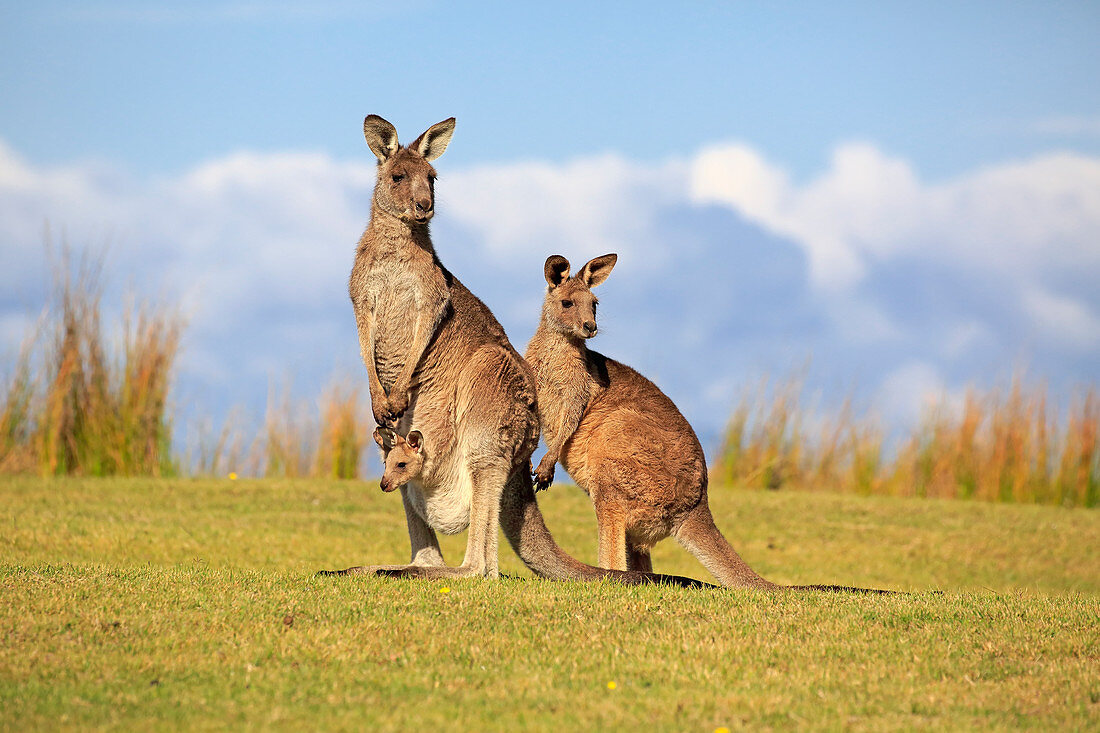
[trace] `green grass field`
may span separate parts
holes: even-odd
[[[776,582],[853,584],[906,590],[912,594],[883,597],[554,583],[531,579],[502,539],[503,580],[444,583],[313,577],[319,569],[408,558],[401,501],[366,482],[2,478],[0,545],[0,727],[6,730],[77,728],[257,728],[403,730],[443,726],[493,730],[646,728],[709,732],[721,728],[1100,728],[1100,512],[1047,507],[714,489],[710,500],[719,525],[752,566]],[[540,496],[551,529],[569,551],[594,561],[595,523],[586,498],[574,487],[558,486]],[[693,558],[668,541],[653,554],[656,569],[710,579]],[[459,563],[465,537],[445,538],[445,555]]]

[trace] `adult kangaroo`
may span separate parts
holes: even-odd
[[[364,120],[364,135],[378,163],[369,224],[359,241],[348,288],[356,317],[362,357],[367,369],[372,410],[377,423],[405,435],[416,429],[429,438],[427,457],[419,475],[401,488],[411,547],[410,565],[351,567],[335,573],[366,573],[433,578],[498,575],[497,521],[517,554],[534,573],[545,578],[590,580],[608,577],[624,583],[666,582],[698,586],[700,581],[635,572],[616,572],[585,565],[566,554],[550,536],[536,502],[530,474],[530,457],[538,442],[539,426],[534,378],[487,307],[440,263],[428,232],[434,212],[435,170],[430,163],[444,152],[454,132],[454,117],[434,125],[407,146],[400,145],[395,127],[376,114]],[[460,567],[446,567],[435,532],[456,533],[469,528],[465,557]]]
[[[571,278],[569,260],[556,254],[545,261],[544,274],[548,287],[538,328],[528,345],[524,358],[535,373],[541,422],[548,449],[534,473],[540,489],[550,485],[558,461],[592,500],[597,514],[599,564],[606,568],[651,572],[650,548],[657,542],[672,535],[725,586],[767,589],[797,589],[880,593],[884,591],[833,586],[780,586],[760,576],[743,560],[716,527],[708,503],[708,478],[704,454],[692,427],[668,397],[656,385],[631,368],[587,348],[586,341],[596,335],[596,298],[590,290],[607,279],[618,258],[612,253],[589,261]]]

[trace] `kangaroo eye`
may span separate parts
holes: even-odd
[[[397,465],[398,468],[405,468],[406,466],[406,462],[399,462]]]
[[[395,174],[393,175],[392,176],[392,181],[396,183],[401,181],[405,178],[405,174]]]
[[[574,304],[572,300],[562,300],[561,303],[563,307],[567,309],[573,307]]]

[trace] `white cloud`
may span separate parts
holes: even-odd
[[[327,370],[358,350],[352,336],[347,347],[334,343],[328,353],[315,342],[287,340],[279,329],[287,323],[314,322],[298,331],[321,331],[329,314],[344,306],[348,323],[352,320],[344,288],[358,237],[368,216],[374,164],[339,164],[322,155],[302,153],[263,155],[243,153],[204,163],[179,176],[138,180],[100,165],[31,166],[0,144],[0,237],[5,265],[0,281],[9,292],[19,293],[29,281],[40,281],[43,258],[43,222],[48,222],[56,237],[63,231],[74,248],[107,246],[108,267],[117,287],[134,286],[143,297],[181,303],[190,324],[181,365],[202,380],[228,379],[262,396],[267,373],[300,359],[303,347]],[[1,334],[11,349],[11,335]]]
[[[676,162],[650,166],[637,164],[612,154],[560,163],[523,163],[482,167],[442,174],[439,205],[454,219],[473,230],[486,256],[508,263],[518,263],[523,255],[580,252],[592,255],[619,252],[625,271],[644,269],[652,271],[662,266],[669,257],[668,249],[651,240],[655,217],[662,206],[682,200],[686,179],[685,166]]]
[[[1020,283],[1058,268],[1089,268],[1100,273],[1100,160],[1064,152],[979,170],[941,184],[923,184],[906,162],[883,154],[869,144],[855,143],[838,146],[825,173],[803,186],[792,184],[787,174],[742,145],[723,146],[702,150],[693,163],[691,189],[695,201],[722,203],[763,226],[798,242],[808,253],[814,285],[827,292],[843,292],[858,286],[873,262],[908,255],[973,270],[991,270]]]
[[[1073,350],[1089,351],[1100,345],[1100,318],[1085,304],[1076,299],[1047,292],[1038,288],[1027,291],[1024,295],[1024,304],[1035,325],[1040,329]]]
[[[693,160],[691,194],[696,202],[725,204],[780,235],[791,237],[805,248],[810,261],[813,284],[826,291],[844,290],[858,282],[865,274],[865,253],[881,254],[887,243],[881,235],[908,221],[917,214],[914,202],[919,188],[914,175],[905,162],[885,156],[869,144],[853,143],[840,146],[832,154],[831,167],[825,174],[803,187],[792,184],[788,175],[744,145],[721,146],[705,149]]]
[[[963,355],[970,349],[975,348],[983,343],[989,343],[994,336],[987,325],[975,318],[967,318],[950,327],[946,336],[942,343],[942,353],[949,358],[953,358]]]
[[[693,161],[691,187],[693,200],[723,204],[764,228],[797,242],[809,259],[812,279],[839,336],[850,342],[886,343],[906,337],[949,362],[975,355],[972,346],[1059,349],[1099,362],[1100,283],[1100,159],[1069,153],[1054,153],[977,170],[941,183],[923,183],[909,165],[863,143],[838,146],[825,173],[802,185],[792,183],[790,176],[742,144],[704,149]],[[939,335],[909,333],[895,318],[913,322],[917,307],[926,307],[941,323],[933,329]],[[1011,321],[1014,310],[1025,323],[1001,324],[999,335],[989,326],[990,319]],[[877,280],[879,270],[894,270],[888,285]],[[1027,324],[1026,341],[1014,330]],[[928,300],[938,290],[941,299]]]

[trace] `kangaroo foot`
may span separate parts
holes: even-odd
[[[441,566],[419,566],[411,565],[406,566],[378,569],[377,575],[394,578],[441,579],[449,579],[475,577],[485,577],[487,572],[483,569],[461,566],[457,567]]]
[[[397,565],[389,565],[385,566],[355,566],[340,570],[323,570],[316,573],[316,576],[321,577],[356,575],[360,574],[369,575],[378,575],[383,574],[387,571],[402,569],[407,566]]]

